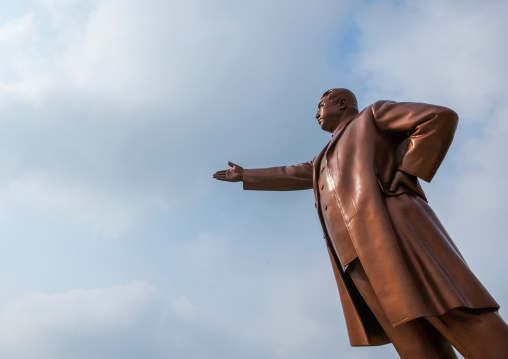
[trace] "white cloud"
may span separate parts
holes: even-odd
[[[30,35],[33,33],[33,22],[31,13],[23,16],[13,19],[4,24],[0,28],[0,42],[4,45],[14,45],[21,41],[25,41],[31,37]]]
[[[31,213],[39,216],[43,216],[61,212],[70,214],[66,220],[74,220],[81,224],[93,224],[92,231],[108,238],[116,238],[129,228],[134,220],[139,216],[140,209],[135,207],[133,203],[128,201],[85,183],[77,183],[59,182],[59,178],[34,175],[25,180],[20,180],[9,183],[0,191],[0,197],[3,201],[1,207],[4,215],[18,206],[29,208]]]
[[[153,286],[140,281],[106,288],[98,288],[89,290],[77,289],[55,294],[46,294],[39,292],[30,293],[18,298],[3,308],[0,314],[0,356],[5,359],[54,358],[88,358],[92,356],[102,358],[138,358],[144,355],[151,358],[165,358],[177,355],[192,358],[198,358],[210,351],[207,347],[195,346],[196,342],[208,343],[215,337],[219,340],[224,341],[214,330],[214,324],[208,329],[203,323],[203,314],[184,296],[166,295]],[[210,357],[219,357],[220,350],[213,349]]]
[[[242,2],[232,7],[226,2],[218,2],[212,7],[205,1],[86,1],[40,0],[26,14],[3,24],[0,30],[0,54],[0,109],[2,141],[0,152],[10,168],[4,180],[10,192],[2,195],[11,199],[3,207],[22,205],[29,211],[41,207],[48,213],[87,224],[97,232],[119,237],[131,228],[134,221],[150,211],[182,203],[191,205],[203,195],[206,186],[203,172],[214,150],[219,157],[226,148],[247,151],[243,141],[263,137],[267,144],[275,134],[267,134],[264,125],[275,126],[268,113],[283,120],[276,127],[292,122],[296,110],[280,106],[273,112],[270,106],[260,104],[286,93],[290,84],[302,82],[299,74],[323,73],[324,55],[316,59],[308,49],[323,46],[319,31],[331,27],[332,12],[319,15],[310,11],[314,4],[288,2]],[[230,144],[222,139],[230,133],[240,131],[245,121],[259,121],[258,132],[246,137],[232,136]],[[288,104],[299,103],[300,94],[288,96]],[[328,8],[340,7],[342,3],[335,3]],[[316,60],[317,66],[308,66]]]
[[[349,348],[344,326],[340,327],[340,307],[327,256],[299,249],[290,230],[272,231],[282,212],[291,210],[277,194],[263,211],[272,221],[264,222],[269,239],[262,238],[257,221],[231,224],[231,233],[225,237],[211,233],[223,210],[232,216],[226,227],[246,213],[254,196],[239,195],[240,187],[229,187],[229,194],[211,186],[212,163],[228,160],[221,155],[276,165],[285,156],[307,161],[321,149],[311,133],[316,99],[327,86],[342,86],[344,80],[357,84],[361,102],[383,98],[435,102],[457,109],[465,126],[483,126],[482,135],[458,138],[446,165],[452,162],[459,173],[440,171],[453,191],[436,189],[442,197],[433,202],[462,249],[485,253],[484,247],[499,248],[496,240],[507,231],[497,219],[505,214],[506,136],[506,49],[496,41],[505,31],[506,4],[495,1],[370,2],[359,6],[357,2],[230,1],[120,1],[40,0],[27,13],[0,25],[0,201],[3,214],[22,213],[18,223],[30,223],[27,214],[83,223],[105,236],[123,236],[142,215],[178,204],[166,226],[150,222],[133,241],[157,248],[132,256],[141,276],[150,271],[138,263],[153,257],[153,271],[167,280],[167,290],[181,282],[183,296],[171,296],[143,282],[102,289],[69,291],[51,295],[37,292],[18,299],[3,309],[0,320],[0,354],[8,359],[41,358],[119,357],[242,358],[326,357],[333,355],[354,359],[394,355],[391,348]],[[335,72],[325,58],[347,16],[356,19],[359,31],[354,71],[339,63]],[[182,243],[170,259],[162,258],[166,248],[160,239]],[[462,223],[489,222],[489,238],[476,241],[483,233],[480,224],[469,231]],[[107,243],[119,256],[129,252],[118,241]],[[495,265],[501,273],[507,271],[499,249]],[[282,249],[269,238],[291,241]],[[472,194],[470,190],[488,182],[490,186]],[[194,232],[203,232],[195,241],[189,240]],[[70,272],[78,278],[88,274]],[[43,256],[55,256],[49,249]],[[122,262],[115,258],[112,267]]]
[[[153,330],[152,326],[156,323],[161,310],[161,301],[160,294],[156,289],[141,282],[134,282],[127,285],[102,289],[84,290],[73,290],[52,295],[48,295],[38,292],[34,292],[18,299],[2,310],[0,330],[1,356],[5,358],[48,358],[73,353],[78,348],[72,348],[72,341],[65,343],[66,339],[78,338],[82,345],[88,343],[94,345],[98,344],[98,338],[102,337],[106,338],[121,334],[130,337],[131,333],[142,335],[144,330]],[[75,352],[78,357],[86,357]],[[94,349],[100,351],[100,347]]]
[[[213,358],[234,357],[257,358],[261,356],[268,358],[306,358],[317,353],[323,355],[340,348],[343,358],[357,358],[359,353],[348,347],[344,328],[338,329],[336,323],[340,313],[336,289],[329,280],[331,276],[329,264],[320,258],[319,265],[313,268],[306,265],[293,265],[283,271],[257,267],[258,255],[235,260],[247,263],[254,271],[249,273],[242,271],[211,270],[208,274],[223,276],[219,281],[228,282],[228,286],[219,285],[200,292],[199,306],[186,296],[169,295],[144,282],[132,282],[128,284],[87,290],[76,289],[53,294],[34,292],[19,297],[0,310],[0,356],[6,359],[59,358],[138,358],[143,355],[153,358],[181,357],[190,358]],[[193,277],[186,276],[188,280],[196,280],[195,286],[203,285],[197,278],[205,275],[200,269]],[[301,260],[315,264],[314,258],[310,260],[301,254],[292,260]],[[374,352],[391,352],[389,347]],[[335,312],[329,313],[331,301]],[[299,252],[290,250],[292,255]]]
[[[472,1],[463,7],[463,2],[449,0],[445,1],[409,2],[397,4],[386,1],[370,4],[357,14],[356,20],[361,31],[356,70],[358,75],[368,81],[366,87],[374,91],[376,96],[395,96],[400,99],[447,104],[457,110],[465,119],[481,121],[483,116],[500,98],[504,99],[508,94],[504,85],[508,75],[503,71],[504,65],[508,60],[508,50],[499,44],[499,36],[506,32],[504,19],[508,11],[508,3],[501,1],[484,2]]]

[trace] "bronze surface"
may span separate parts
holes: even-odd
[[[390,101],[378,101],[359,112],[355,96],[348,89],[331,89],[324,94],[319,103],[316,118],[322,129],[333,134],[332,139],[313,160],[296,165],[258,169],[245,169],[230,162],[231,169],[216,172],[213,177],[219,180],[233,182],[242,181],[245,190],[272,190],[283,191],[314,189],[317,213],[321,222],[338,287],[351,345],[377,345],[393,342],[399,353],[404,353],[408,341],[394,338],[386,328],[386,322],[393,328],[412,326],[423,318],[433,318],[420,325],[435,327],[433,334],[438,336],[436,347],[442,347],[443,337],[467,358],[508,358],[508,348],[506,344],[493,345],[474,340],[474,332],[464,339],[465,344],[458,344],[447,337],[441,323],[453,329],[457,319],[469,315],[491,317],[500,307],[471,271],[457,248],[428,204],[417,178],[430,182],[441,164],[453,139],[458,120],[457,114],[448,108],[422,103],[398,103]],[[496,313],[495,332],[499,339],[496,343],[508,342],[508,327]],[[361,287],[358,270],[375,294],[377,306]],[[456,308],[468,308],[460,315],[442,317],[447,313],[457,313]],[[447,355],[437,357],[452,358],[453,353],[446,349]],[[488,325],[489,319],[482,322],[483,331]],[[474,353],[489,353],[483,356]]]

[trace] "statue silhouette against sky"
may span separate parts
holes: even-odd
[[[219,180],[232,182],[243,181],[243,189],[283,191],[313,189],[318,213],[339,291],[351,345],[358,346],[392,344],[402,358],[418,359],[456,358],[452,345],[467,359],[508,359],[508,326],[498,314],[499,306],[471,271],[457,248],[430,207],[417,178],[430,182],[441,164],[452,141],[458,120],[457,114],[448,108],[420,103],[398,103],[390,101],[378,101],[359,112],[355,95],[347,89],[333,89],[324,93],[319,103],[316,117],[322,129],[333,134],[332,139],[312,161],[290,166],[256,169],[245,169],[230,162],[231,169],[216,172],[213,177]]]

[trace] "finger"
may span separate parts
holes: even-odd
[[[217,171],[216,174],[225,174],[227,170],[220,170],[222,171]]]
[[[237,165],[229,161],[227,162],[230,167],[232,167],[237,166]]]

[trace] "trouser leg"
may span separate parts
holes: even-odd
[[[445,314],[438,316],[425,318],[467,359],[508,359],[508,326],[495,310],[476,310],[464,308],[456,308]]]
[[[406,359],[455,359],[457,358],[449,342],[426,320],[422,318],[418,318],[394,328],[389,320],[370,283],[360,262],[358,260],[348,268],[348,272],[358,290],[388,336],[401,358]]]

